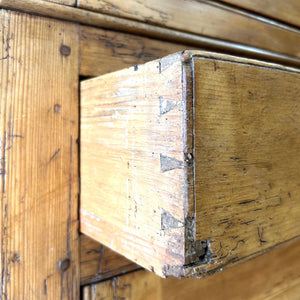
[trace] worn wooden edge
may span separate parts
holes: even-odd
[[[182,277],[190,277],[197,278],[201,279],[215,274],[223,271],[229,268],[245,263],[258,257],[269,252],[286,247],[300,240],[300,235],[291,239],[278,244],[270,248],[255,252],[248,256],[240,258],[237,260],[234,259],[220,266],[214,268],[214,265],[206,265],[201,262],[190,266],[185,266],[182,273]],[[208,249],[209,252],[209,246]]]
[[[183,173],[185,185],[184,186],[184,199],[183,206],[185,219],[184,224],[185,231],[184,234],[184,247],[185,259],[183,265],[173,266],[165,264],[163,268],[163,273],[164,277],[174,276],[175,277],[180,277],[184,276],[185,265],[190,265],[198,262],[200,256],[204,254],[204,248],[201,247],[201,244],[196,243],[195,239],[196,235],[195,208],[194,169],[195,171],[194,158],[194,140],[193,136],[194,126],[194,107],[193,103],[194,99],[193,94],[193,77],[192,54],[188,49],[180,53],[167,56],[162,59],[166,61],[168,60],[172,61],[175,59],[181,59],[182,87],[182,124],[183,122],[182,130],[183,148],[182,150],[184,158],[184,164]],[[169,238],[173,238],[172,233]]]
[[[192,58],[193,59],[196,57],[203,58],[212,59],[231,62],[235,62],[245,64],[259,66],[279,70],[297,73],[300,73],[300,66],[287,66],[278,62],[270,62],[261,60],[258,58],[246,58],[242,56],[239,56],[235,54],[226,54],[212,51],[200,50],[188,50],[189,54]]]
[[[92,26],[132,33],[140,35],[189,45],[206,49],[217,49],[221,52],[262,59],[268,61],[281,63],[290,66],[296,66],[300,67],[300,59],[296,57],[278,53],[267,50],[232,42],[184,32],[143,23],[141,22],[103,14],[68,6],[61,5],[56,3],[48,2],[42,2],[38,0],[0,0],[0,7],[15,10],[20,10],[24,12],[70,21]]]

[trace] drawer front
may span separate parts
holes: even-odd
[[[246,260],[299,236],[297,225],[300,217],[298,172],[300,165],[298,154],[299,146],[299,118],[298,114],[300,78],[297,70],[245,59],[205,52],[185,52],[143,65],[82,82],[81,129],[81,231],[87,234],[161,276],[201,276],[218,271],[234,263]]]

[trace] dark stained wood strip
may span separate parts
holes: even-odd
[[[92,239],[87,236],[82,234],[80,237],[80,284],[83,285],[90,284],[96,282],[105,280],[115,276],[121,275],[132,271],[140,269],[141,267],[129,260]]]
[[[81,51],[81,62],[80,75],[90,77],[97,76],[119,70],[123,68],[129,67],[147,62],[167,55],[173,53],[181,51],[190,47],[190,46],[181,44],[173,43],[122,32],[119,32],[86,26],[81,26],[81,43],[80,47]]]

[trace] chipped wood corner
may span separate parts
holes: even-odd
[[[193,134],[194,128],[194,96],[193,92],[194,88],[193,79],[193,60],[194,51],[188,50],[184,50],[179,53],[167,56],[159,60],[159,69],[161,73],[175,61],[179,59],[182,65],[182,120],[183,164],[176,160],[161,156],[161,167],[162,171],[169,170],[183,165],[184,181],[183,179],[184,189],[183,201],[184,217],[184,224],[178,221],[172,215],[165,211],[162,212],[161,218],[162,229],[168,229],[182,227],[184,228],[184,243],[180,246],[184,246],[184,263],[180,265],[164,264],[162,270],[162,277],[175,277],[180,278],[190,276],[195,276],[194,267],[210,262],[209,241],[196,241],[195,209],[194,170],[195,169],[194,160],[195,153],[194,148],[194,138]],[[170,103],[160,101],[161,112],[166,112],[174,108]],[[181,239],[170,230],[169,235],[165,240],[177,238],[177,243]],[[197,274],[202,273],[198,271]]]
[[[194,139],[193,135],[194,127],[194,122],[193,118],[194,116],[193,73],[193,68],[192,64],[193,52],[188,50],[180,52],[180,59],[182,63],[182,100],[184,107],[182,116],[183,128],[182,132],[184,163],[184,213],[184,249],[185,257],[184,264],[180,265],[173,265],[165,264],[163,267],[163,275],[166,277],[172,276],[180,278],[186,276],[186,268],[199,263],[199,259],[204,256],[206,247],[203,242],[196,241],[195,213],[194,168],[195,170],[194,159],[195,154],[194,147]],[[167,56],[164,60],[168,59]]]

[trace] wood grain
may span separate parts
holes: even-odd
[[[299,174],[300,162],[298,153],[300,149],[300,118],[298,113],[300,104],[300,72],[293,72],[254,65],[252,62],[246,63],[233,62],[202,58],[194,58],[195,100],[195,174],[196,204],[196,239],[206,240],[210,247],[207,259],[211,266],[206,269],[219,269],[219,265],[225,266],[241,259],[246,259],[274,246],[300,235],[298,227],[300,220],[300,187]]]
[[[165,263],[182,264],[185,260],[184,250],[181,246],[184,241],[184,228],[181,224],[184,220],[184,198],[185,188],[182,184],[186,169],[181,167],[183,163],[183,148],[182,135],[183,127],[181,107],[185,104],[181,103],[182,93],[181,62],[178,55],[159,62],[136,66],[126,70],[81,82],[81,207],[80,211],[81,231],[138,263],[162,275]],[[162,214],[166,219],[170,216],[179,224],[174,224],[174,228],[161,228]],[[169,253],[168,249],[172,244],[173,234],[182,242]],[[169,168],[174,170],[166,173]],[[153,257],[153,250],[157,253]]]
[[[234,267],[223,272],[201,280],[193,279],[183,279],[179,280],[174,278],[162,279],[147,271],[139,271],[122,276],[113,278],[112,280],[84,287],[84,295],[83,300],[98,300],[102,299],[109,300],[117,299],[132,300],[150,300],[154,299],[158,300],[173,299],[171,300],[192,299],[198,299],[199,297],[212,300],[228,299],[235,300],[298,300],[300,292],[300,241],[286,247],[273,251],[237,267]]]
[[[83,76],[98,76],[138,64],[144,63],[191,47],[177,43],[172,43],[160,40],[153,39],[126,33],[85,26],[81,26],[81,42],[80,46],[81,54],[81,65],[80,74]]]
[[[140,269],[140,267],[127,259],[85,235],[80,235],[80,284],[84,285],[93,283],[114,277],[131,271]]]
[[[119,17],[57,4],[49,2],[42,2],[39,0],[0,0],[0,7],[2,7],[55,18],[108,29],[126,32],[172,42],[189,45],[193,47],[209,50],[213,50],[225,53],[232,54],[295,66],[300,66],[299,44],[300,38],[299,32],[289,28],[274,25],[273,23],[265,28],[264,22],[261,24],[252,18],[248,19],[238,13],[238,19],[236,23],[228,20],[235,20],[234,14],[230,9],[229,16],[227,11],[207,4],[200,4],[209,6],[208,14],[211,10],[216,14],[215,9],[221,10],[221,17],[224,12],[224,20],[210,22],[214,19],[214,14],[209,16],[207,21],[210,27],[204,23],[192,28],[211,29],[211,33],[199,31],[195,34],[184,31],[182,26],[177,30],[144,23]],[[206,14],[203,17],[201,12],[194,20],[205,20]],[[235,32],[236,28],[241,28],[241,31]],[[176,8],[176,14],[181,11]],[[192,18],[189,12],[187,18]],[[252,22],[258,25],[252,26]],[[258,49],[252,46],[258,46]]]
[[[249,259],[299,237],[298,224],[300,216],[298,171],[300,167],[298,156],[300,146],[298,106],[300,90],[300,75],[299,70],[262,62],[214,53],[192,51],[169,56],[162,59],[82,82],[81,129],[81,177],[82,181],[81,228],[83,232],[161,276],[193,276],[200,277],[217,272],[229,266]],[[286,221],[286,215],[292,216]]]
[[[76,0],[41,0],[44,1],[53,2],[58,4],[71,6],[75,6],[76,4]]]
[[[79,7],[119,17],[131,19],[181,31],[239,43],[296,56],[300,56],[299,48],[300,42],[300,34],[285,27],[281,27],[266,21],[262,21],[254,15],[250,16],[243,15],[231,9],[211,5],[209,1],[185,0],[167,0],[163,1],[157,0],[144,0],[146,1],[132,0],[123,1],[115,0],[107,0],[103,1],[93,0],[78,0]],[[294,9],[294,13],[299,21],[299,10]],[[268,1],[270,7],[276,7],[271,1]],[[257,0],[256,2],[263,2]]]
[[[255,12],[268,17],[282,21],[286,23],[300,27],[300,2],[297,0],[289,0],[285,1],[279,0],[266,0],[262,1],[258,0],[220,0],[222,1],[235,6]]]
[[[1,23],[0,72],[1,76],[0,103],[0,120],[1,170],[0,174],[1,206],[0,222],[1,226],[1,299],[79,299],[79,255],[78,232],[78,154],[76,141],[78,136],[78,25],[12,12],[1,10]]]

